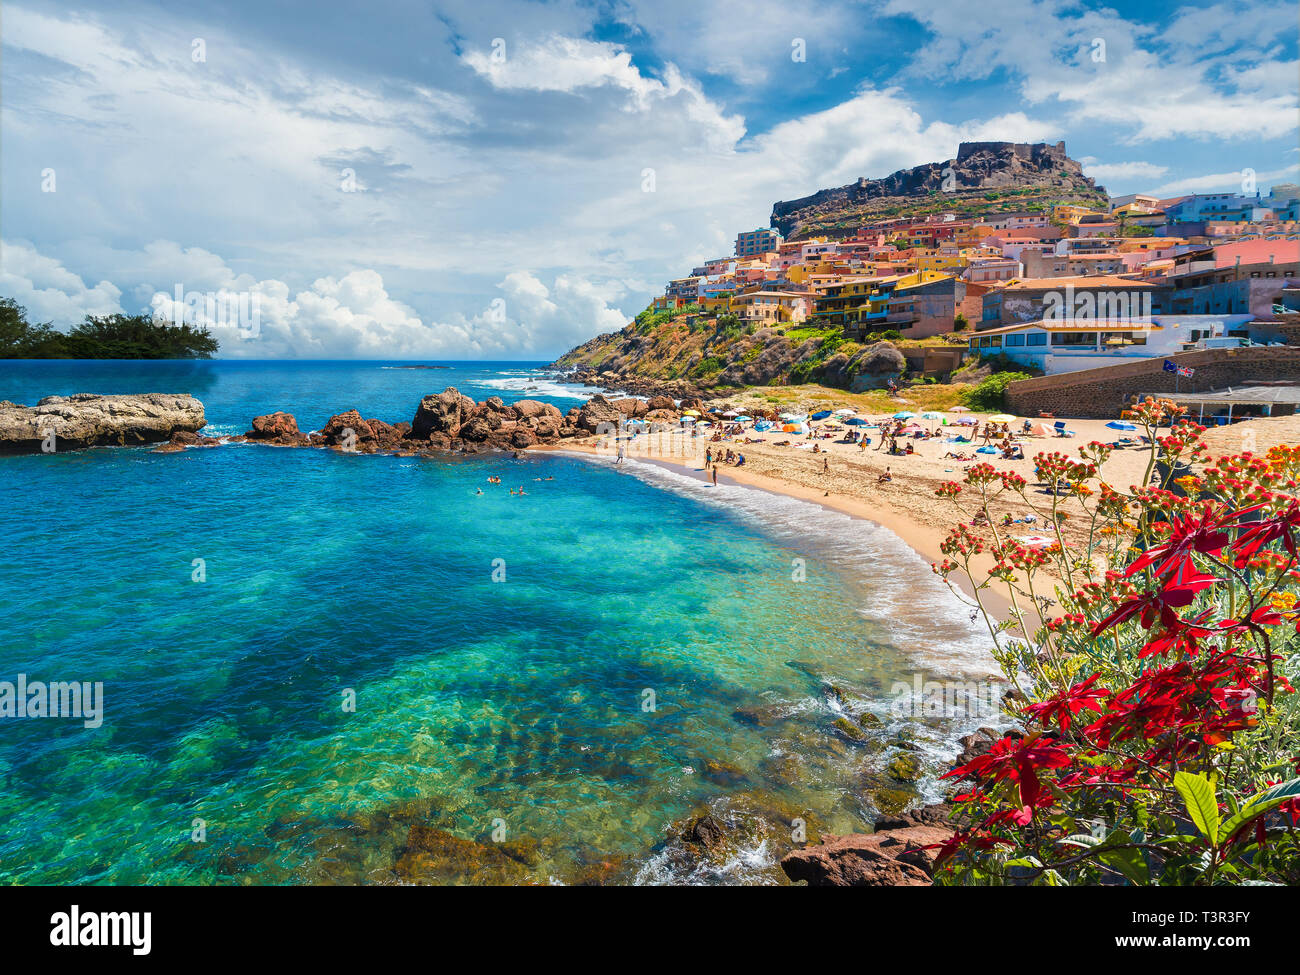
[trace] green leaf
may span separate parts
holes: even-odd
[[[1057,840],[1057,843],[1088,848],[1099,846],[1103,842],[1102,838],[1089,834],[1080,833],[1071,835]]]
[[[1271,811],[1290,799],[1300,795],[1300,776],[1272,787],[1251,797],[1240,809],[1224,823],[1221,832],[1226,841],[1230,839],[1244,827],[1255,819]]]
[[[1217,846],[1219,833],[1219,815],[1214,786],[1203,776],[1180,771],[1175,773],[1174,784],[1183,799],[1191,819],[1200,832],[1213,844]]]
[[[1144,886],[1149,884],[1149,873],[1146,861],[1139,850],[1131,849],[1109,849],[1099,854],[1099,858],[1102,863],[1121,874],[1131,883],[1138,886]]]

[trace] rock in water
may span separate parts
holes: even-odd
[[[295,417],[291,414],[281,411],[257,417],[252,420],[252,427],[244,436],[248,439],[280,445],[299,445],[307,443],[307,437],[300,431]]]
[[[203,404],[188,394],[162,394],[102,395],[82,393],[66,397],[50,396],[29,407],[5,401],[0,403],[0,454],[55,452],[105,445],[123,446],[167,441],[177,432],[198,432],[206,423]]]
[[[472,399],[459,393],[455,387],[447,387],[441,394],[423,397],[411,424],[411,436],[416,439],[426,439],[435,433],[454,438],[459,435],[461,425],[474,410],[476,405]]]
[[[919,825],[865,835],[825,836],[822,843],[798,849],[782,859],[781,867],[792,881],[808,881],[809,886],[927,886],[931,884],[935,851],[932,847],[945,842],[953,835],[953,830],[936,826]]]

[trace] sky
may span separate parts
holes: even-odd
[[[176,313],[179,293],[212,328],[226,357],[548,360],[596,334],[619,329],[673,278],[732,250],[736,233],[769,224],[772,202],[954,156],[961,140],[1065,141],[1068,152],[1112,194],[1238,190],[1248,169],[1264,192],[1274,182],[1300,182],[1300,70],[1297,3],[1094,3],[1059,0],[865,0],[858,2],[647,0],[524,2],[188,2],[34,3],[6,0],[0,15],[0,295],[17,299],[34,319],[66,329],[88,314]],[[245,295],[256,316],[220,315],[193,297]]]

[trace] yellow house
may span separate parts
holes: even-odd
[[[712,296],[699,299],[699,304],[705,313],[713,315],[719,315],[732,311],[732,296]]]
[[[965,266],[965,260],[958,254],[924,253],[916,256],[912,261],[920,271],[938,271],[959,269]]]
[[[1102,212],[1076,204],[1058,204],[1053,206],[1051,213],[1051,220],[1072,224],[1085,214],[1093,214]]]

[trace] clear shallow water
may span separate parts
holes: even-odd
[[[913,788],[882,780],[883,768],[905,750],[930,768],[953,753],[953,736],[988,719],[895,718],[888,710],[894,681],[989,673],[981,636],[916,556],[885,531],[809,504],[736,487],[713,489],[661,467],[547,455],[428,460],[235,445],[163,455],[132,448],[0,459],[0,678],[104,681],[107,716],[98,730],[70,720],[0,720],[0,881],[52,883],[571,882],[776,882],[793,817],[824,831],[862,829],[882,804],[935,794],[932,775]],[[52,393],[165,390],[199,395],[217,432],[242,432],[254,414],[285,408],[308,430],[354,405],[366,416],[408,419],[421,395],[453,384],[472,397],[545,398],[566,410],[584,396],[553,384],[544,394],[512,387],[544,384],[518,364],[458,364],[451,370],[395,369],[372,363],[0,363],[0,398],[27,403]],[[669,827],[708,807],[737,825],[736,843],[703,861],[662,845]],[[405,855],[420,824],[476,844]],[[832,722],[877,713],[861,744],[840,740]],[[806,560],[806,581],[790,581],[795,558]],[[193,559],[205,560],[206,582],[192,582]],[[206,842],[190,842],[195,819],[205,822]],[[356,692],[355,714],[340,707],[347,689]],[[504,560],[505,582],[493,582],[494,560]]]

